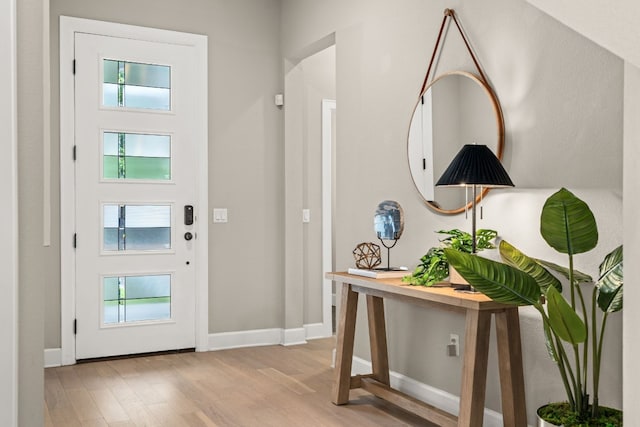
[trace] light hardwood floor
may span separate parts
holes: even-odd
[[[287,347],[273,346],[228,350],[203,353],[183,353],[89,363],[45,369],[45,425],[59,427],[84,426],[249,426],[350,426],[432,426],[427,422],[407,413],[360,390],[352,390],[350,405],[336,406],[331,403],[330,393],[333,380],[333,370],[330,366],[334,338],[311,341],[305,345]]]

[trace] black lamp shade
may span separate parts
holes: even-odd
[[[495,155],[486,145],[466,144],[459,152],[445,171],[436,184],[436,186],[452,186],[475,185],[486,187],[513,187],[514,185],[498,158]]]

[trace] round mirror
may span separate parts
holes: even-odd
[[[410,170],[415,186],[428,206],[438,212],[448,214],[463,212],[468,201],[464,191],[452,191],[448,189],[438,188],[434,185],[452,160],[464,145],[473,143],[487,145],[501,160],[504,141],[504,123],[501,109],[496,96],[484,81],[474,74],[461,71],[455,71],[439,76],[430,83],[420,97],[413,114],[408,137],[408,158]],[[489,190],[484,189],[482,196]]]
[[[378,238],[382,240],[398,240],[402,234],[404,227],[404,217],[402,209],[398,202],[386,200],[379,204],[376,210],[374,218],[374,229]]]

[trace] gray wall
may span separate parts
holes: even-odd
[[[610,210],[600,205],[603,214],[598,218],[608,237],[602,251],[621,241],[622,125],[623,61],[538,11],[523,0],[490,0],[480,3],[468,0],[429,2],[406,0],[400,2],[283,0],[283,55],[293,57],[327,35],[335,33],[338,112],[336,222],[337,270],[345,269],[353,264],[351,251],[358,242],[371,240],[370,213],[379,201],[390,198],[402,203],[406,216],[406,231],[394,251],[394,258],[415,266],[419,257],[437,242],[436,230],[449,227],[470,228],[463,216],[443,217],[425,209],[411,182],[405,157],[407,127],[438,31],[444,7],[454,7],[486,73],[496,91],[504,109],[506,133],[505,165],[518,188],[543,188],[602,189],[607,196],[594,195],[589,201],[597,205],[598,200],[611,200]],[[449,333],[463,333],[464,319],[454,314],[426,312],[407,305],[388,304],[389,338],[393,370],[455,394],[459,389],[459,360],[443,356]],[[494,226],[503,236],[518,246],[537,240],[538,216],[543,197],[523,194],[509,205],[493,204],[498,192],[487,199],[483,226]],[[562,391],[540,340],[540,329],[535,318],[523,315],[523,340],[526,344],[529,418],[538,405],[562,397]],[[620,320],[611,326],[612,350],[605,394],[612,406],[621,406]],[[475,70],[465,50],[450,41],[456,33],[451,31],[438,69],[441,73],[452,69]],[[495,354],[490,355],[488,407],[500,410]],[[365,326],[356,333],[357,356],[369,357]],[[592,272],[601,252],[581,261],[585,269]],[[512,216],[511,205],[531,207]],[[362,191],[361,182],[374,183]],[[553,254],[533,252],[542,257]]]
[[[59,170],[58,163],[59,139],[58,46],[59,16],[63,15],[203,34],[208,36],[209,99],[209,206],[229,208],[228,224],[210,224],[209,235],[209,333],[281,327],[282,299],[282,239],[283,169],[282,111],[273,105],[273,95],[282,92],[282,75],[279,45],[280,4],[278,0],[251,0],[231,1],[191,0],[187,2],[146,0],[133,2],[120,0],[110,2],[75,0],[51,0],[52,150],[53,248],[59,246]],[[59,249],[52,249],[46,268],[48,272],[47,300],[45,330],[45,348],[60,347],[60,320]]]
[[[637,196],[639,177],[640,173],[637,166],[640,159],[640,128],[637,118],[640,113],[640,52],[637,48],[637,42],[640,37],[640,30],[636,24],[640,18],[640,3],[634,0],[623,0],[616,3],[616,7],[612,9],[610,5],[596,0],[583,1],[578,9],[572,1],[540,0],[527,0],[565,24],[618,55],[625,60],[624,121],[624,230],[625,258],[635,260],[640,256],[640,229],[638,225],[637,214],[639,205]],[[640,320],[640,311],[627,309],[623,311],[624,325],[624,405],[625,420],[640,420],[640,410],[635,393],[636,385],[640,380],[640,372],[637,368],[637,361],[640,354],[640,344],[635,327]],[[625,290],[625,307],[631,307],[640,303],[640,288],[633,286]],[[636,277],[639,272],[637,263],[627,263],[624,270],[627,277]]]
[[[278,1],[233,1],[193,0],[188,3],[165,1],[113,2],[53,0],[51,6],[52,140],[52,247],[42,249],[42,126],[41,115],[42,2],[25,0],[18,3],[19,70],[20,262],[20,413],[22,425],[41,425],[41,404],[33,397],[42,391],[42,347],[59,347],[59,263],[57,139],[57,18],[60,14],[209,34],[210,98],[210,206],[230,208],[230,223],[210,227],[210,332],[282,327],[282,222],[280,208],[284,204],[281,112],[273,107],[272,95],[282,91],[282,65],[278,32],[281,27],[283,56],[291,57],[331,33],[336,32],[337,77],[335,97],[339,98],[338,165],[337,268],[346,268],[351,262],[351,249],[360,241],[371,239],[370,214],[379,201],[391,197],[403,203],[407,216],[407,229],[395,252],[396,259],[415,260],[437,240],[432,231],[445,226],[465,227],[460,217],[440,217],[425,210],[412,186],[404,157],[406,129],[445,7],[455,7],[505,110],[507,137],[506,165],[518,187],[588,187],[621,190],[622,115],[622,63],[618,59],[519,0],[489,0],[480,4],[467,0],[425,3],[416,0],[386,1],[284,0],[280,19]],[[427,316],[424,312],[391,306],[389,323],[394,332],[394,369],[444,389],[455,389],[458,380],[442,373],[424,373],[417,358],[432,357],[436,366],[456,368],[456,361],[439,357],[438,350],[424,347],[422,336],[416,342],[417,348],[407,350],[413,323],[435,325],[426,339],[442,340],[462,328],[464,322],[452,315]],[[466,56],[454,54],[440,64],[440,71],[449,68],[473,69]],[[360,192],[358,175],[378,184],[366,192]],[[489,406],[497,407],[496,384],[490,381]],[[358,336],[359,355],[366,356],[363,331]],[[246,264],[261,276],[246,278]]]
[[[640,207],[640,202],[637,195],[640,172],[638,168],[640,161],[640,123],[637,119],[640,113],[640,69],[626,61],[625,66],[625,76],[624,167],[624,190],[625,204],[623,221],[625,234],[624,241],[624,257],[628,260],[637,260],[640,255],[640,225],[637,214]],[[624,347],[623,351],[624,395],[623,409],[627,420],[635,420],[640,419],[640,408],[637,403],[636,391],[637,385],[640,381],[640,372],[637,368],[637,361],[640,354],[640,343],[638,339],[637,326],[640,322],[640,312],[634,308],[640,303],[640,288],[632,285],[629,290],[625,290],[625,307],[632,307],[623,311],[624,326],[623,336]],[[640,265],[636,262],[626,262],[624,273],[627,277],[636,278],[640,273]],[[639,31],[634,25],[634,31]]]
[[[43,334],[45,299],[48,290],[56,287],[54,262],[50,259],[56,255],[52,248],[43,248],[43,212],[42,208],[43,192],[43,172],[42,148],[44,134],[43,107],[43,23],[46,16],[42,1],[36,0],[17,1],[17,96],[18,142],[19,257],[18,322],[19,343],[18,354],[18,418],[21,426],[32,426],[43,425],[42,397],[43,393]]]

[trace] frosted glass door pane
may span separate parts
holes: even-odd
[[[133,276],[107,277],[103,278],[103,301],[104,323],[108,324],[156,320],[166,320],[171,319],[171,274],[161,275]]]
[[[129,86],[125,85],[124,90],[124,100],[125,106],[132,108],[138,108],[164,110],[170,110],[170,90],[168,89],[143,87]]]
[[[129,133],[103,132],[103,179],[130,179],[171,180],[171,136],[167,135],[139,134]]]
[[[110,107],[120,107],[137,108],[167,111],[171,109],[171,68],[167,66],[105,59],[103,63],[103,105]]]
[[[130,62],[124,62],[125,84],[129,85],[150,87],[157,88],[170,88],[170,67],[158,65],[145,64]]]
[[[120,240],[119,219],[119,205],[103,205],[103,249],[106,251],[116,251],[120,250]]]
[[[129,250],[142,251],[165,250],[171,248],[171,207],[167,205],[118,205],[108,204],[103,206],[103,251],[124,251]]]

